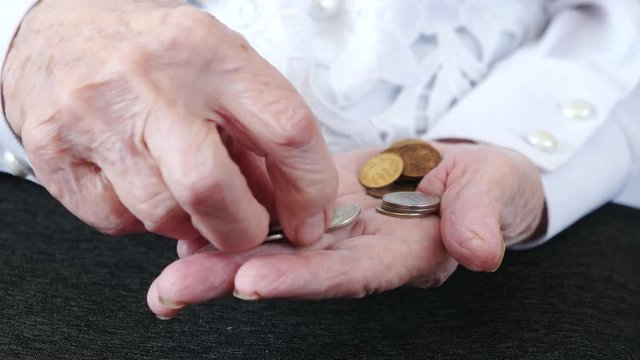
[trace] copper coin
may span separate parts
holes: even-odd
[[[438,165],[441,160],[441,155],[437,150],[427,143],[414,143],[388,149],[384,153],[395,153],[400,155],[403,161],[404,165],[402,174],[409,177],[420,178],[425,176],[430,171]]]
[[[380,188],[391,184],[399,178],[403,171],[403,162],[402,158],[399,154],[391,153],[381,153],[368,160],[363,166],[360,171],[359,178],[361,184],[368,188]]]

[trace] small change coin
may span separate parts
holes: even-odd
[[[361,212],[360,207],[353,205],[349,205],[345,206],[340,206],[335,209],[333,213],[331,222],[329,226],[326,230],[326,232],[331,232],[347,226],[356,221]],[[269,232],[264,242],[287,240],[287,237],[283,230],[279,224],[272,224],[269,229]]]
[[[419,192],[410,192],[404,191],[402,192],[396,192],[387,194],[383,196],[383,202],[387,207],[419,211],[432,209],[440,205],[440,199],[438,196],[430,195]]]
[[[268,234],[266,238],[265,237],[265,242],[285,240],[286,236],[282,228],[279,224],[275,223],[277,224],[272,224],[270,225]]]
[[[441,160],[441,155],[435,148],[426,142],[418,140],[405,140],[394,144],[394,145],[382,153],[395,153],[401,156],[403,163],[402,175],[412,178],[421,178],[438,165]]]
[[[332,220],[330,225],[325,232],[331,232],[351,224],[357,219],[361,212],[360,207],[353,205],[349,205],[347,206],[343,206],[337,207],[334,211],[332,216]]]
[[[287,239],[286,235],[283,233],[277,233],[268,235],[267,236],[265,239],[265,242],[278,241],[284,240]]]
[[[391,210],[382,204],[378,204],[376,208],[377,212],[383,215],[400,218],[420,218],[425,217],[431,214],[433,212],[400,212]]]
[[[438,212],[440,206],[436,206],[429,208],[422,209],[418,210],[398,207],[393,207],[388,205],[384,203],[381,203],[380,205],[382,209],[397,213],[408,214],[423,214],[427,215],[432,214]]]
[[[367,188],[380,188],[391,184],[397,180],[402,175],[403,167],[403,161],[400,155],[392,153],[381,153],[368,160],[361,169],[359,175],[359,180],[362,185]]]

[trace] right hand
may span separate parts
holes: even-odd
[[[281,74],[258,55],[243,38],[207,14],[177,0],[117,1],[42,0],[26,17],[14,41],[4,69],[3,86],[7,117],[14,131],[21,137],[39,181],[76,216],[105,233],[119,234],[146,230],[179,239],[196,240],[204,238],[220,250],[239,251],[255,247],[264,240],[271,217],[278,217],[287,235],[298,244],[310,244],[322,236],[337,192],[336,170],[318,127],[303,100]]]

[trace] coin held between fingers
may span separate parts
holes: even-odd
[[[346,206],[341,206],[336,208],[333,213],[330,225],[326,228],[326,232],[332,232],[352,224],[356,221],[361,213],[360,207],[353,205],[348,205]],[[270,227],[269,232],[264,242],[287,240],[287,237],[282,228],[279,224],[272,224]]]

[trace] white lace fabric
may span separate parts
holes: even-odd
[[[546,0],[239,0],[211,0],[197,2],[231,28],[243,34],[257,51],[283,73],[299,91],[315,113],[331,149],[336,152],[363,146],[380,146],[399,138],[421,136],[484,77],[494,64],[539,34],[547,23]]]

